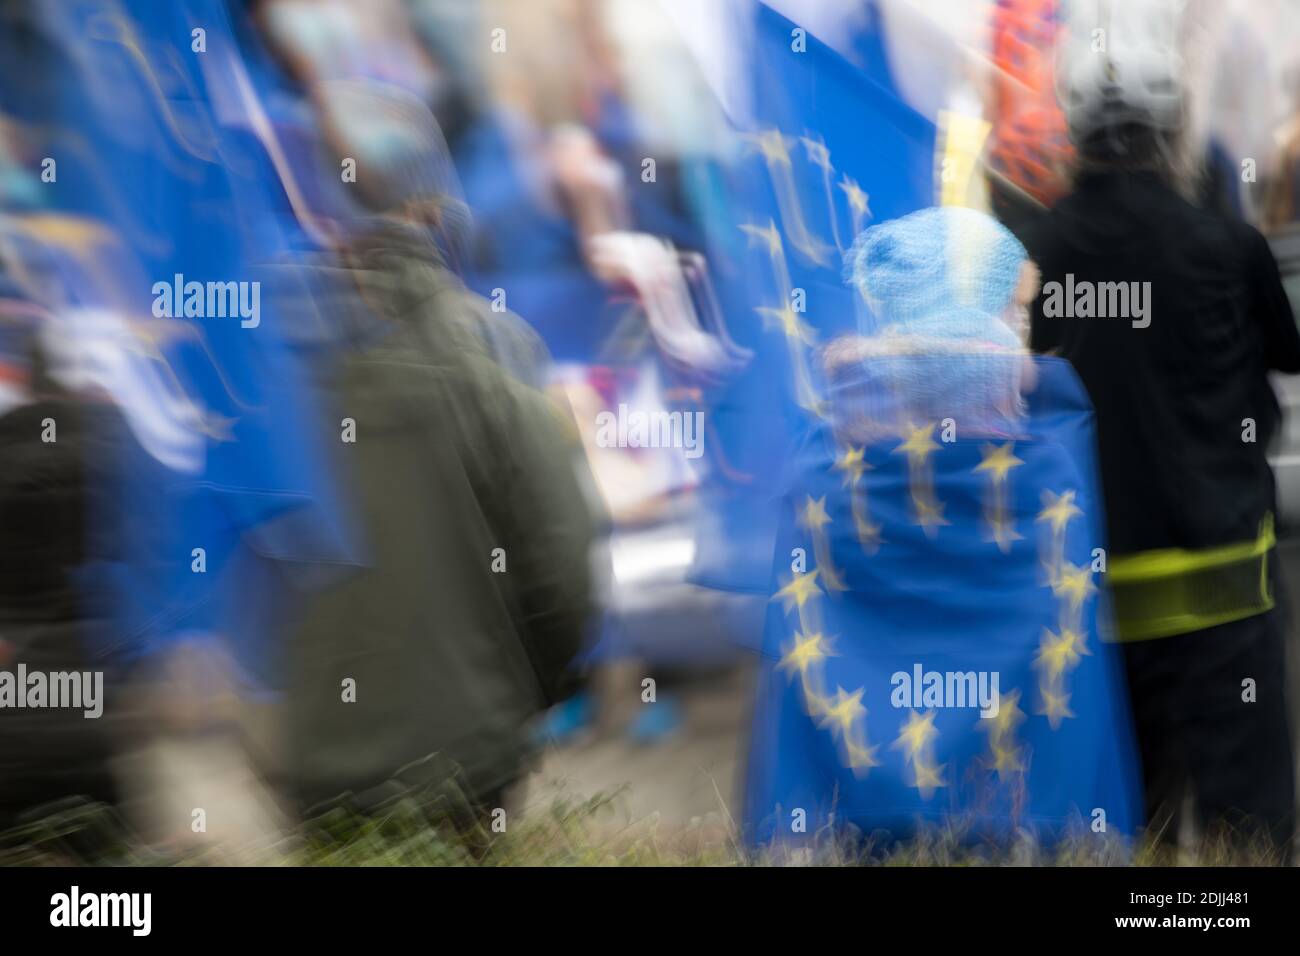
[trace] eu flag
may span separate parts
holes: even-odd
[[[42,150],[58,159],[58,177],[42,192],[46,209],[0,225],[25,273],[35,264],[60,279],[34,294],[56,323],[48,338],[77,359],[62,363],[84,371],[77,387],[97,386],[118,404],[137,441],[114,450],[117,481],[100,522],[126,522],[132,533],[116,535],[113,556],[87,572],[88,585],[114,595],[116,618],[101,640],[103,653],[143,654],[198,635],[228,635],[249,671],[266,676],[270,630],[255,608],[282,589],[266,565],[317,562],[333,567],[358,563],[313,424],[318,417],[276,293],[310,242],[290,212],[286,193],[259,100],[235,43],[234,11],[218,0],[181,0],[167,4],[126,2],[31,5],[12,36],[0,36],[0,74],[23,94],[0,102],[42,130]],[[159,289],[183,282],[241,287],[254,307],[248,316],[159,313]],[[21,58],[29,45],[43,52],[32,64]],[[46,73],[27,74],[43,62],[58,64]]]
[[[1014,433],[989,437],[957,434],[950,421],[917,423],[898,437],[854,440],[857,380],[850,376],[827,393],[829,414],[812,419],[792,461],[784,498],[764,640],[745,802],[746,835],[757,844],[850,826],[903,839],[921,824],[957,824],[965,833],[993,839],[1025,829],[1049,843],[1073,831],[1084,838],[1130,833],[1140,821],[1136,770],[1117,648],[1105,641],[1104,551],[1090,403],[1067,363],[1051,358],[1033,359],[1037,382]]]
[[[932,204],[936,125],[904,102],[886,59],[881,17],[875,3],[864,4],[851,36],[835,50],[800,25],[759,2],[753,24],[754,40],[748,63],[752,114],[738,131],[741,155],[731,176],[738,220],[728,225],[744,243],[736,279],[723,292],[730,334],[754,356],[744,371],[710,396],[707,455],[713,467],[703,493],[705,505],[691,579],[706,586],[761,594],[765,584],[776,523],[775,504],[783,454],[805,411],[816,408],[822,392],[813,356],[817,348],[836,335],[856,328],[865,305],[842,281],[843,256],[859,232],[873,223],[901,216]]]

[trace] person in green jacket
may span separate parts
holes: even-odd
[[[539,340],[514,315],[493,311],[441,264],[436,245],[419,224],[387,216],[347,246],[344,265],[320,273],[339,293],[322,308],[337,325],[316,363],[323,444],[329,449],[351,514],[355,516],[365,556],[363,568],[312,597],[288,637],[291,684],[285,703],[288,789],[305,805],[349,794],[363,807],[415,790],[450,797],[445,807],[461,820],[486,824],[527,768],[529,719],[573,691],[570,665],[581,647],[593,603],[590,564],[595,526],[578,442],[570,414],[539,388],[546,356]]]

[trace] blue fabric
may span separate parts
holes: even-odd
[[[904,439],[876,440],[859,445],[865,470],[835,466],[854,445],[825,418],[809,425],[789,470],[773,571],[747,778],[744,830],[751,843],[808,839],[832,823],[905,839],[921,823],[969,823],[971,836],[1004,836],[1023,826],[1049,842],[1075,829],[1087,839],[1100,809],[1109,834],[1131,834],[1140,821],[1138,776],[1117,646],[1103,641],[1109,615],[1099,576],[1089,571],[1102,540],[1101,504],[1093,454],[1093,417],[1087,398],[1067,362],[1037,359],[1038,387],[1031,394],[1022,432],[1007,449],[1016,461],[999,484],[983,461],[1007,443],[968,436],[946,443],[935,430],[933,447],[922,455],[899,451]],[[917,666],[924,672],[998,674],[1001,719],[943,700],[900,698],[895,673],[914,674]],[[799,553],[802,548],[804,575],[815,575],[801,607],[796,599]],[[826,653],[795,653],[797,642],[820,634]],[[918,500],[942,514],[942,521],[922,526]],[[805,834],[793,832],[797,809],[807,814]],[[1075,634],[1066,652],[1058,639]]]
[[[782,460],[802,414],[820,392],[814,349],[840,333],[857,329],[862,301],[842,280],[842,259],[861,227],[915,211],[931,203],[935,126],[903,102],[885,59],[879,10],[867,3],[858,35],[848,38],[851,60],[806,33],[802,53],[792,49],[796,24],[763,4],[756,4],[755,42],[750,63],[754,115],[742,160],[732,173],[736,220],[724,226],[745,240],[732,283],[720,290],[729,330],[737,343],[755,353],[742,375],[709,394],[705,454],[711,467],[702,496],[710,515],[701,525],[692,580],[704,586],[761,593],[767,584]],[[790,305],[792,290],[802,290],[807,310],[797,315],[806,334],[799,340],[782,331],[774,311]],[[777,272],[764,235],[770,224],[779,235],[788,282]],[[778,132],[790,165],[764,158],[763,143],[773,149]],[[857,216],[849,197],[853,183],[862,191],[865,206]],[[828,150],[830,169],[825,172],[813,159],[818,143]]]
[[[40,121],[52,135],[45,148],[59,158],[58,181],[43,190],[51,210],[103,231],[104,241],[90,251],[52,237],[19,255],[49,255],[59,272],[64,301],[48,303],[57,314],[97,309],[120,318],[123,335],[116,343],[140,388],[123,406],[129,422],[161,421],[170,409],[189,402],[202,416],[202,425],[185,424],[201,449],[185,468],[150,456],[124,456],[121,501],[132,527],[121,563],[98,571],[117,596],[116,651],[143,655],[198,634],[222,634],[239,641],[259,634],[239,649],[250,673],[262,670],[266,648],[248,610],[262,602],[245,589],[278,587],[271,575],[241,583],[232,572],[254,550],[274,558],[349,563],[352,546],[311,424],[317,420],[304,391],[304,375],[283,338],[272,280],[260,266],[287,263],[310,244],[290,212],[277,173],[252,130],[250,103],[240,95],[237,45],[226,5],[218,0],[131,1],[123,3],[49,3],[36,7],[34,29],[58,58]],[[262,282],[259,323],[245,328],[239,317],[153,318],[154,282],[171,283],[177,273],[187,282]],[[17,75],[0,86],[20,91],[43,86],[43,78]],[[206,30],[206,52],[191,51],[191,29]],[[196,573],[193,552],[205,551],[206,571]],[[151,336],[130,344],[146,324]]]

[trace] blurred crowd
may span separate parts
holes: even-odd
[[[738,666],[751,685],[738,817],[748,845],[844,826],[901,836],[957,815],[983,833],[1178,835],[1181,815],[1289,854],[1295,806],[1276,495],[1268,454],[1284,433],[1272,375],[1300,372],[1300,339],[1284,285],[1300,261],[1282,254],[1300,219],[1300,7],[1296,1],[1088,0],[0,0],[0,676],[0,832],[72,798],[102,802],[161,845],[251,840],[331,806],[369,813],[416,792],[462,833],[479,832],[524,807],[523,785],[542,752],[600,732],[646,745],[690,732],[680,695]],[[995,675],[985,714],[896,680],[910,674]],[[1132,288],[1111,316],[1091,294]]]

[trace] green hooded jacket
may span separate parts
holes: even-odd
[[[323,371],[323,432],[363,544],[365,567],[312,597],[289,642],[288,760],[293,792],[306,801],[454,781],[471,800],[481,800],[520,776],[528,754],[526,722],[570,691],[569,665],[580,649],[592,607],[590,560],[594,524],[581,453],[569,414],[536,388],[546,353],[529,329],[511,314],[494,312],[438,263],[432,244],[391,225],[354,246],[346,275],[358,309],[381,333],[359,337]],[[341,439],[347,418],[355,423],[352,442]],[[355,701],[346,700],[348,681],[355,681]]]

